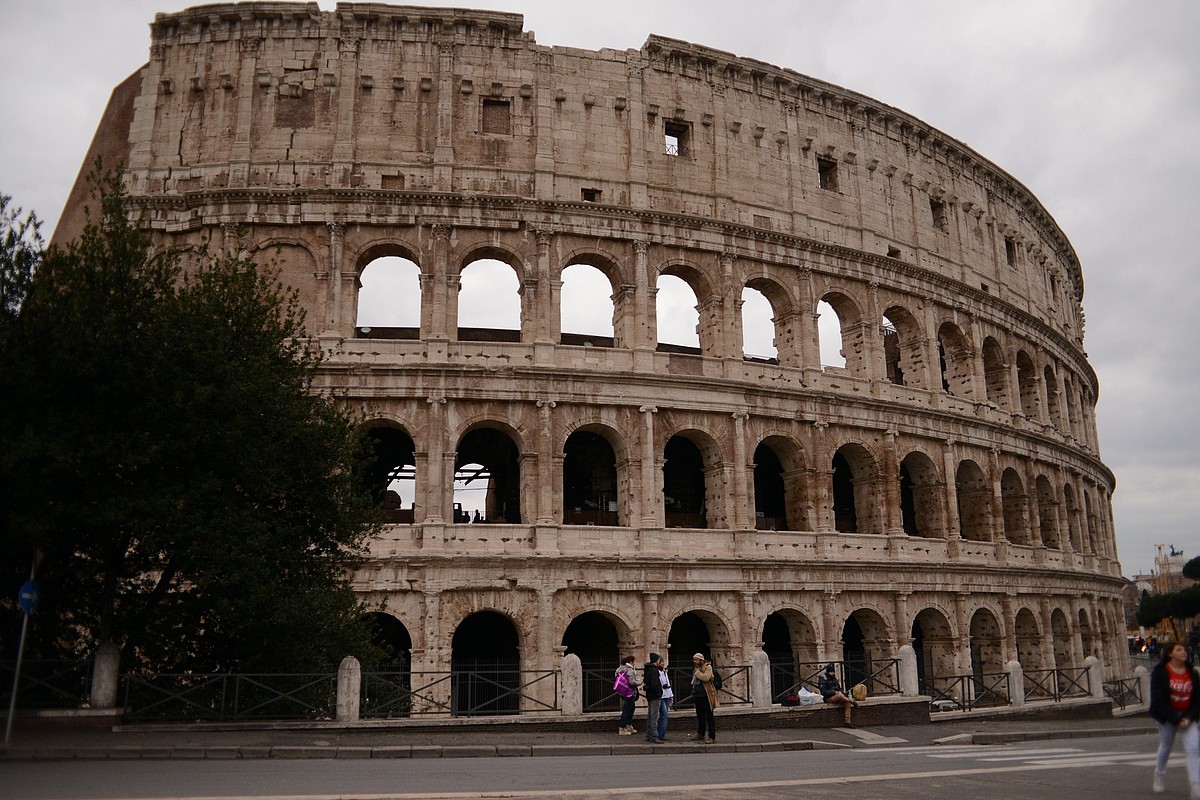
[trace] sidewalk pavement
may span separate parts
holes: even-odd
[[[430,758],[621,755],[697,752],[751,752],[885,746],[920,746],[947,743],[1001,744],[1020,741],[1155,733],[1153,724],[1145,714],[1105,719],[1028,720],[936,717],[927,725],[887,725],[858,728],[738,728],[722,732],[718,718],[718,742],[712,745],[694,741],[694,714],[684,712],[672,717],[665,744],[652,745],[641,735],[619,736],[614,719],[611,731],[579,730],[577,726],[503,724],[482,730],[477,726],[448,724],[416,727],[400,722],[383,722],[348,726],[335,723],[249,723],[231,724],[82,726],[59,723],[51,725],[18,717],[8,747],[0,750],[0,761],[186,759],[329,758]]]

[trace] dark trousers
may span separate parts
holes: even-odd
[[[694,695],[697,718],[697,738],[705,738],[707,728],[707,736],[715,739],[716,733],[714,715],[706,693]]]

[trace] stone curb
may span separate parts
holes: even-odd
[[[1143,730],[1117,727],[1113,728],[1019,732],[977,733],[970,735],[970,743],[980,745],[994,745],[1028,741],[1107,737],[1141,734],[1149,735],[1155,732],[1151,727]]]
[[[333,759],[543,757],[564,757],[721,752],[765,752],[825,749],[829,744],[807,740],[769,742],[705,744],[686,742],[657,745],[511,745],[379,746],[375,747],[259,746],[63,748],[17,748],[0,753],[1,761],[166,760]]]

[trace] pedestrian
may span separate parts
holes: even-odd
[[[692,690],[697,716],[697,741],[705,740],[707,730],[707,742],[716,742],[714,710],[718,705],[718,697],[713,681],[713,669],[711,664],[700,652],[692,656],[694,668],[692,680]]]
[[[845,693],[836,677],[834,664],[830,663],[826,666],[824,676],[819,679],[818,684],[819,691],[825,703],[830,704],[839,704],[843,706],[844,724],[848,727],[852,727],[851,714],[852,707],[856,707],[857,703],[849,697]]]
[[[650,652],[649,659],[643,668],[642,690],[646,697],[648,709],[645,738],[648,743],[664,743],[657,733],[663,693],[662,681],[660,677],[659,666],[663,661],[658,653]]]
[[[658,667],[659,675],[663,690],[659,717],[657,727],[657,737],[660,743],[665,742],[668,723],[669,711],[673,704],[674,695],[666,669],[668,663],[660,657]]]
[[[1165,769],[1177,735],[1182,739],[1185,753],[1191,800],[1200,800],[1200,729],[1196,726],[1200,718],[1200,680],[1184,646],[1181,642],[1170,641],[1161,649],[1162,659],[1151,671],[1149,713],[1157,724],[1160,740],[1153,782],[1153,792],[1160,793],[1165,791]]]
[[[628,687],[629,694],[622,694],[622,707],[618,731],[619,735],[631,735],[637,732],[632,723],[636,702],[639,696],[638,688],[642,681],[633,665],[635,660],[634,655],[629,655],[623,658],[621,665],[615,670],[615,678],[619,683],[621,674],[625,676],[625,683]]]

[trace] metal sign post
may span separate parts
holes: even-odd
[[[21,588],[18,594],[18,601],[23,614],[23,620],[22,624],[9,708],[5,726],[4,745],[9,745],[15,713],[19,681],[28,625],[30,616],[36,611],[39,599],[39,588],[34,576],[40,558],[35,555],[30,578]]]

